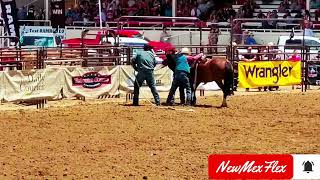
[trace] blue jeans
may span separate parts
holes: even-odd
[[[185,92],[183,88],[181,87],[179,87],[179,91],[180,101],[181,104],[185,104],[186,99],[185,96]],[[173,96],[174,98],[175,96],[175,92]],[[173,77],[173,79],[175,75],[174,73]]]
[[[189,80],[187,72],[183,71],[177,71],[175,74],[170,91],[166,102],[170,104],[173,104],[174,102],[174,95],[178,87],[181,89],[186,89],[186,103],[189,104],[191,103],[191,89]]]
[[[139,90],[145,80],[150,89],[152,93],[156,104],[159,105],[160,105],[160,98],[157,90],[155,84],[154,74],[152,70],[144,70],[146,71],[141,71],[137,73],[136,79],[134,83],[134,90],[133,105],[139,105]]]

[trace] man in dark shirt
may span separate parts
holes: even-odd
[[[256,58],[254,54],[252,54],[252,47],[248,47],[247,52],[247,54],[243,54],[243,58],[240,60],[247,61],[254,61]]]

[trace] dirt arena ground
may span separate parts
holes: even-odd
[[[140,107],[131,107],[118,102],[111,103],[104,101],[90,102],[72,101],[72,106],[64,106],[62,101],[43,110],[31,108],[15,110],[0,110],[0,179],[109,179],[113,178],[120,179],[207,179],[207,156],[216,153],[320,153],[320,109],[320,94],[317,90],[305,93],[254,93],[247,95],[237,94],[229,99],[229,108],[217,108],[221,102],[221,96],[215,96],[200,99],[198,107],[193,107],[194,112],[188,112],[154,108],[147,103]],[[187,109],[191,107],[176,107]]]

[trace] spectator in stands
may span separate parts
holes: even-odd
[[[128,7],[130,8],[134,6],[135,4],[135,0],[128,0]]]
[[[238,10],[238,12],[236,14],[236,18],[243,18],[244,16],[243,6],[241,6]]]
[[[315,21],[318,22],[319,21],[320,13],[320,9],[317,9],[315,12]]]
[[[278,17],[277,10],[273,10],[271,13],[271,18],[274,19],[278,19]],[[272,28],[276,28],[277,24],[278,21],[274,20],[270,22],[273,24],[271,24]]]
[[[307,10],[305,10],[304,17],[304,19],[311,21],[311,15],[309,11]]]
[[[243,54],[241,60],[244,61],[248,62],[255,61],[256,60],[256,56],[252,53],[252,47],[248,47],[247,52],[246,54]],[[246,88],[246,91],[249,91],[249,88]]]
[[[287,19],[292,18],[291,14],[289,10],[286,10],[284,16],[283,14],[283,18],[289,18]]]
[[[234,24],[233,28],[234,35],[235,43],[240,44],[242,43],[242,34],[241,21],[235,21],[233,22]]]
[[[261,22],[262,24],[262,29],[269,29],[273,28],[269,25],[269,21],[268,21],[266,16],[262,16],[264,17],[261,19],[265,19]]]
[[[301,12],[302,11],[298,11],[294,18],[303,18],[303,16]],[[300,21],[296,21],[293,23],[300,23]]]
[[[289,0],[284,0],[283,3],[283,7],[284,5],[286,9],[287,9],[291,8],[289,7],[290,5]]]
[[[219,29],[216,25],[212,25],[210,31],[208,38],[209,46],[216,46],[218,42]],[[217,47],[213,47],[215,48],[208,48],[208,53],[217,53]]]
[[[201,12],[198,7],[196,3],[195,4],[190,13],[191,17],[200,17],[201,13]]]
[[[304,21],[305,31],[305,36],[309,36],[314,37],[314,34],[312,30],[312,22],[311,22],[307,20]]]
[[[259,10],[259,12],[257,16],[257,18],[262,19],[263,19],[265,15],[262,13],[262,10]]]
[[[252,18],[253,17],[253,13],[254,11],[250,5],[247,5],[243,7],[243,12],[244,18]]]
[[[298,2],[297,0],[292,0],[291,3],[290,8],[292,13],[296,13],[300,12],[301,14],[301,6]]]
[[[116,17],[120,16],[122,11],[122,7],[120,3],[120,0],[116,0],[115,2],[114,15]]]
[[[45,13],[44,9],[40,8],[37,19],[40,20],[45,20]]]
[[[306,0],[298,0],[298,4],[300,5],[301,9],[306,9]]]
[[[285,5],[284,6],[284,2],[281,2],[278,8],[278,12],[281,13],[285,13],[287,9]]]
[[[265,22],[265,27],[268,27],[270,29],[275,28],[275,23],[276,25],[275,21],[271,20],[271,19],[275,17],[274,13],[270,11],[267,13],[267,17],[266,18],[268,19],[266,24]]]
[[[291,61],[301,61],[301,58],[297,49],[295,49],[292,56],[287,60]]]
[[[114,17],[114,10],[111,8],[110,7],[107,11],[106,20],[109,21],[113,21]],[[106,21],[103,21],[104,19],[101,20],[104,22]]]
[[[35,20],[35,12],[34,5],[31,5],[28,10],[27,19],[28,20]],[[32,26],[33,24],[34,26],[34,22],[30,21],[32,22],[28,22],[28,25]]]
[[[254,55],[252,52],[252,47],[251,46],[247,48],[247,53],[242,55],[242,56],[241,60],[246,61],[255,61],[256,59],[255,53]]]
[[[89,17],[90,18],[89,14],[84,13],[83,16],[83,25],[85,26],[90,24],[88,22],[90,21]]]
[[[241,21],[234,21],[233,24],[234,22],[233,28],[235,43],[240,44],[242,43],[242,34]]]
[[[273,42],[269,42],[267,48],[265,52],[266,53],[263,59],[266,60],[281,60],[281,54],[279,54],[279,50],[275,48],[275,46]]]
[[[138,2],[137,8],[138,6],[137,12],[134,14],[137,16],[144,16],[146,13],[147,8],[145,2],[143,1],[139,1],[141,2]]]
[[[163,31],[160,36],[160,40],[161,42],[165,42],[170,43],[171,36],[170,35],[167,31],[167,28],[165,27],[163,27]]]
[[[164,4],[162,5],[163,11],[163,15],[168,17],[172,17],[172,4],[170,0],[166,0]]]
[[[157,90],[155,84],[154,73],[154,69],[157,63],[157,62],[152,51],[151,53],[152,49],[149,45],[144,45],[144,47],[143,51],[137,53],[137,55],[133,58],[132,65],[134,69],[138,72],[136,79],[134,83],[134,92],[133,105],[138,107],[139,103],[139,90],[145,80],[146,80],[147,84],[149,87],[153,95],[156,105],[159,106],[160,104],[160,98]]]
[[[155,16],[160,16],[161,14],[161,9],[162,9],[160,1],[156,0],[155,0],[153,4],[153,10],[155,14]]]
[[[190,4],[182,4],[182,8],[181,12],[182,10],[182,16],[184,17],[186,17],[190,16],[191,8],[192,10],[192,5]]]
[[[183,9],[184,9],[182,4],[178,4],[177,9],[176,16],[179,17],[183,17]]]
[[[210,16],[210,17],[209,21],[213,23],[218,23],[218,21],[219,23],[218,18],[215,12],[213,12]]]
[[[19,8],[17,15],[18,19],[21,20],[26,20],[27,18],[27,14],[28,14],[27,10],[25,6],[21,7],[23,8]],[[20,22],[20,25],[26,24],[24,22]]]
[[[247,38],[245,42],[246,45],[252,45],[257,44],[254,38],[253,39],[254,36],[252,32],[250,32],[248,37]]]
[[[236,4],[238,5],[242,5],[247,1],[245,0],[236,0]]]

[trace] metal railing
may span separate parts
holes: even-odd
[[[0,70],[11,69],[41,69],[50,66],[80,66],[84,67],[103,66],[130,65],[134,52],[133,50],[142,47],[134,47],[99,45],[92,46],[86,46],[74,48],[59,47],[55,48],[48,48],[26,49],[22,48],[0,49]],[[279,46],[255,45],[246,45],[228,46],[223,46],[217,45],[213,46],[193,45],[186,44],[186,45],[175,46],[177,50],[186,47],[190,49],[193,54],[203,53],[208,57],[223,56],[232,61],[235,68],[241,60],[240,55],[249,54],[256,56],[256,60],[273,61],[275,55],[280,56],[279,60],[287,60],[293,54],[293,50],[298,50],[298,52],[302,58],[301,63],[303,86],[302,91],[306,91],[307,87],[310,83],[315,81],[309,74],[309,69],[320,66],[320,46],[293,45]],[[253,49],[251,53],[246,52],[249,46]]]
[[[19,20],[18,22],[22,25],[26,25],[35,26],[39,25],[44,26],[51,26],[51,21],[49,20]]]

